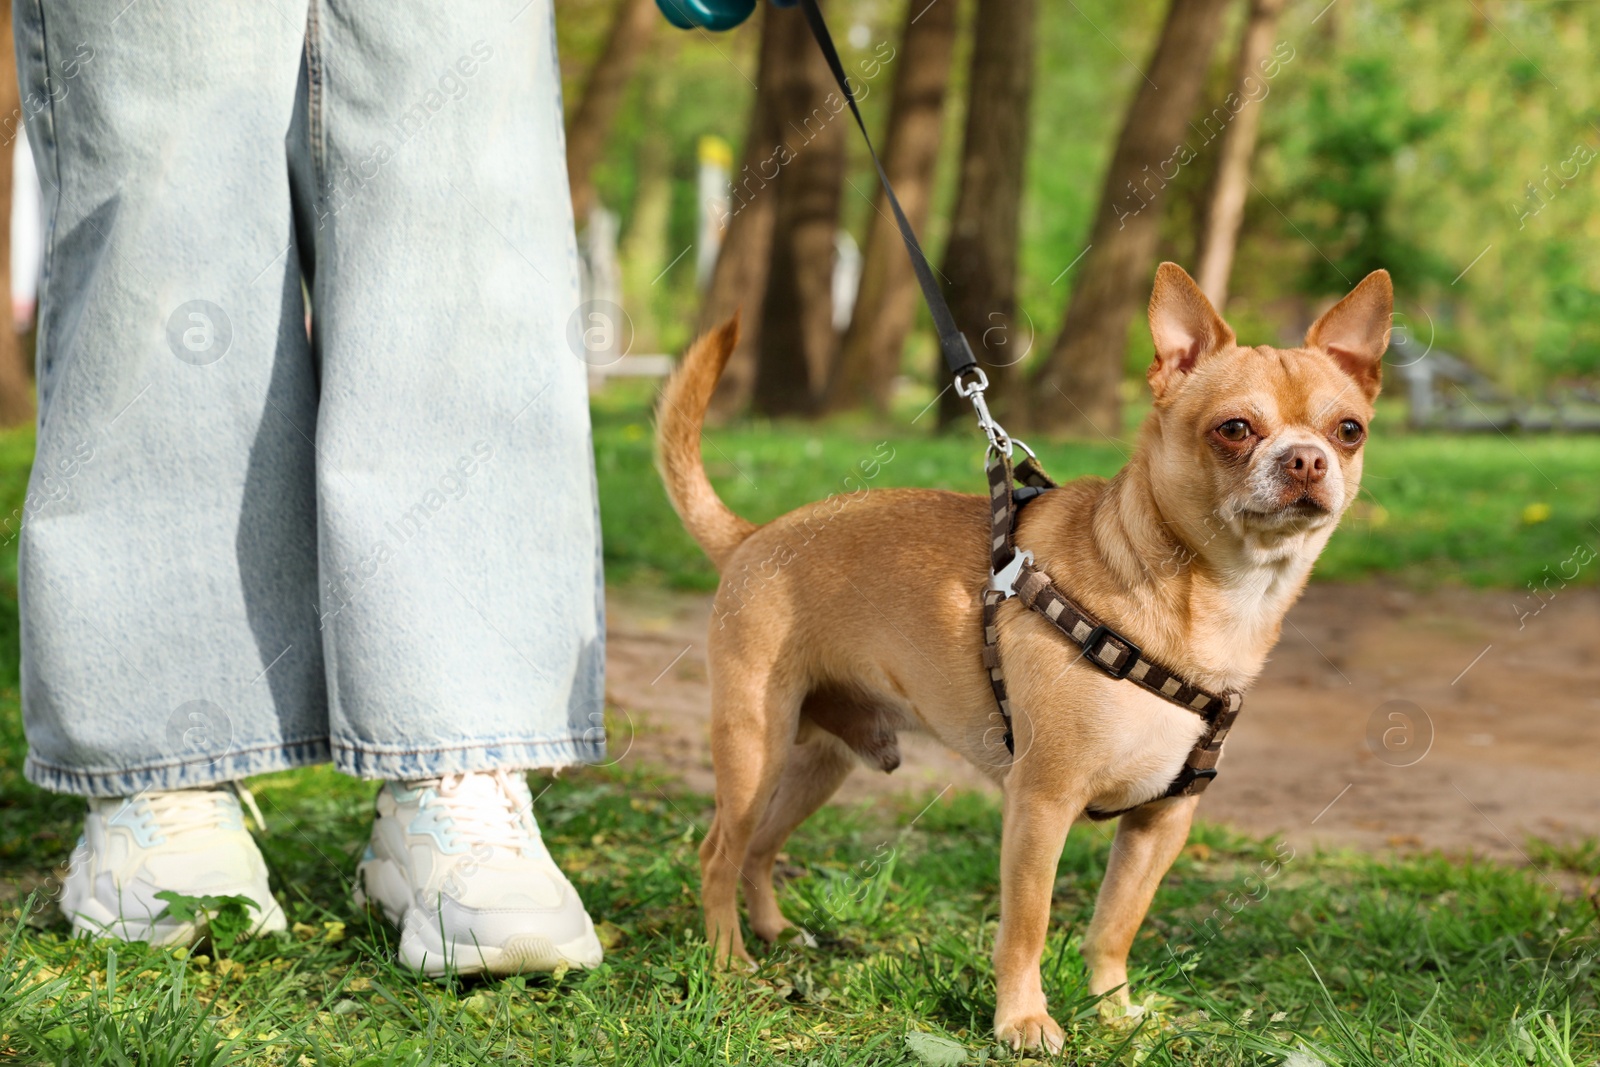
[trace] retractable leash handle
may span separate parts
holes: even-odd
[[[670,23],[681,29],[705,29],[719,32],[732,29],[747,19],[755,10],[756,0],[657,0],[657,5]],[[772,0],[776,7],[792,7],[797,0]]]

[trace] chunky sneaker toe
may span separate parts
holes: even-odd
[[[72,856],[64,883],[61,906],[76,934],[164,944],[188,943],[202,932],[195,922],[175,920],[157,894],[167,890],[191,897],[240,895],[254,902],[252,934],[286,929],[284,914],[270,892],[265,862],[243,822],[240,797],[255,808],[248,791],[231,783],[224,787],[143,793],[121,798],[90,798],[84,831]]]
[[[387,785],[379,792],[371,842],[358,868],[356,902],[376,904],[401,931],[400,961],[428,975],[486,972],[501,975],[599,965],[603,954],[592,923],[574,888],[550,858],[532,814],[532,798],[523,774],[495,770]]]

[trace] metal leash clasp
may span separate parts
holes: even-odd
[[[1013,438],[991,414],[984,395],[989,383],[983,369],[975,366],[965,373],[976,376],[970,383],[964,382],[962,375],[955,375],[953,383],[957,395],[970,401],[974,408],[979,426],[985,434],[991,451],[1010,457],[1016,447],[1020,447],[1030,457],[1037,458],[1032,449],[1021,440]]]
[[[981,368],[974,366],[966,373],[976,376],[970,383],[964,382],[962,374],[954,377],[954,387],[957,395],[970,401],[974,408],[979,425],[988,439],[990,448],[1010,456],[1013,450],[1012,442],[1002,426],[991,415],[984,395],[989,383],[986,375]]]

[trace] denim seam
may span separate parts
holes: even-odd
[[[312,741],[270,746],[230,753],[215,761],[194,761],[173,766],[136,768],[111,771],[91,771],[60,767],[29,753],[24,770],[29,781],[54,792],[83,796],[118,796],[149,790],[192,788],[329,762],[330,755],[325,740],[319,738]],[[202,772],[225,762],[232,765],[212,774],[203,773],[187,781],[184,772],[198,769]]]
[[[515,746],[528,747],[551,747],[565,745],[593,745],[597,742],[586,739],[583,732],[547,738],[511,738],[489,739],[460,744],[425,748],[410,746],[391,750],[350,743],[334,739],[329,740],[330,748],[336,753],[348,753],[376,757],[402,757],[435,755],[452,752]]]
[[[312,195],[320,202],[325,182],[325,158],[322,104],[324,95],[322,85],[323,78],[320,43],[319,0],[308,0],[305,45],[307,64],[308,137],[316,187]],[[313,211],[318,207],[314,202]]]
[[[44,221],[43,251],[36,303],[35,359],[39,396],[36,426],[42,430],[48,411],[48,394],[53,391],[53,348],[49,342],[43,309],[53,270],[58,229],[58,218],[64,196],[59,149],[56,139],[57,126],[53,95],[49,85],[50,74],[48,34],[42,0],[33,0],[37,38],[30,34],[30,47],[37,43],[37,56],[30,56],[45,73],[45,110],[48,114],[41,146],[46,148],[53,171],[55,193],[53,209]]]
[[[200,765],[214,764],[227,757],[243,757],[259,753],[318,744],[329,745],[328,735],[317,735],[311,737],[274,742],[243,748],[231,748],[217,756],[147,763],[134,767],[100,768],[61,765],[30,751],[28,759],[37,765],[53,772],[82,777],[100,777],[158,772]]]

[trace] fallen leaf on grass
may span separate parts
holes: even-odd
[[[914,1031],[907,1033],[905,1039],[908,1050],[914,1055],[919,1062],[930,1067],[954,1067],[965,1062],[967,1055],[966,1047],[948,1038],[937,1035]]]

